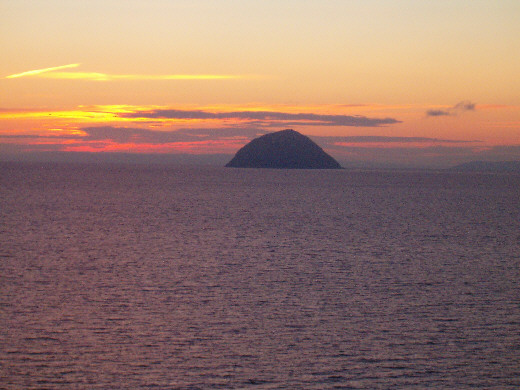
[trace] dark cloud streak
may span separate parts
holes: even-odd
[[[467,111],[474,111],[476,107],[476,104],[469,101],[461,101],[452,107],[448,109],[444,110],[434,109],[427,110],[426,115],[430,117],[449,116],[455,116],[460,113]]]
[[[161,144],[181,142],[194,142],[222,140],[226,140],[240,138],[247,141],[265,133],[265,131],[252,128],[230,128],[208,129],[183,129],[172,131],[162,131],[139,128],[125,128],[119,127],[106,126],[102,127],[89,127],[81,129],[88,134],[81,139],[85,140],[98,141],[107,140],[111,140],[118,143],[154,143]]]
[[[143,128],[102,126],[98,127],[86,127],[81,129],[87,135],[71,134],[41,135],[1,135],[0,138],[8,139],[74,139],[84,141],[110,141],[118,143],[155,143],[160,144],[180,142],[215,141],[235,139],[241,139],[247,141],[267,133],[265,130],[252,127],[242,127],[207,129],[203,128],[191,128],[168,131],[151,130]],[[452,144],[475,143],[482,142],[477,140],[455,140],[424,137],[406,137],[372,136],[358,135],[360,136],[309,136],[321,145],[335,146],[339,143],[435,143]]]
[[[312,137],[311,138],[328,143],[451,143],[449,144],[458,143],[469,143],[482,142],[477,140],[455,140],[421,137],[401,137],[379,136],[318,136]]]
[[[428,115],[426,116],[431,116],[435,117],[440,116],[447,116],[454,115],[449,112],[450,111],[442,110],[428,110],[426,114]]]
[[[462,101],[458,103],[453,107],[455,110],[464,111],[474,111],[476,106],[475,103],[473,103],[469,101]]]
[[[376,127],[398,123],[402,122],[393,118],[370,118],[362,116],[334,115],[324,115],[309,113],[299,113],[295,114],[289,113],[269,111],[244,111],[217,113],[197,110],[153,110],[151,111],[143,111],[132,113],[123,113],[119,116],[126,118],[174,119],[202,119],[229,120],[236,119],[243,120],[268,122],[267,126],[277,122],[281,125],[290,125],[297,124],[302,125],[301,120],[305,125],[320,126],[344,126],[367,127]],[[292,121],[288,124],[284,121]]]

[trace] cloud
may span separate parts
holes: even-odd
[[[252,128],[230,128],[208,129],[182,129],[174,131],[160,131],[141,128],[114,127],[110,126],[103,126],[101,127],[87,127],[81,129],[87,134],[81,137],[82,140],[97,141],[106,141],[108,140],[119,143],[125,143],[130,142],[138,144],[141,143],[155,143],[160,144],[180,142],[197,142],[210,140],[214,141],[218,140],[241,139],[245,141],[252,139],[267,132]]]
[[[99,152],[178,153],[212,154],[217,153],[233,153],[249,141],[265,133],[265,131],[252,128],[187,129],[183,129],[172,131],[162,131],[139,128],[104,126],[97,127],[85,127],[74,133],[63,133],[59,132],[38,135],[26,134],[0,135],[0,143],[5,141],[7,145],[11,145],[21,151],[70,151]]]
[[[449,111],[443,110],[429,110],[426,112],[427,116],[434,116],[432,117],[441,116],[447,116],[452,115]]]
[[[219,80],[245,78],[245,76],[241,75],[204,74],[176,74],[154,75],[130,74],[110,74],[95,72],[56,72],[60,70],[77,67],[81,64],[70,64],[60,66],[34,70],[24,72],[7,76],[8,79],[32,76],[55,79],[81,80],[100,81],[127,80]]]
[[[417,143],[451,143],[449,144],[458,143],[469,143],[482,142],[474,140],[470,141],[466,140],[454,140],[423,137],[400,137],[378,136],[316,136],[310,138],[316,139],[329,144],[342,143]]]
[[[182,142],[213,141],[236,139],[241,139],[244,143],[269,132],[261,129],[246,127],[205,129],[201,128],[182,129],[173,131],[163,131],[140,128],[119,127],[107,126],[102,126],[98,127],[88,127],[80,129],[86,133],[84,136],[70,135],[70,138],[80,138],[85,141],[104,141],[109,140],[114,142],[123,143],[129,142],[138,143],[165,143]],[[372,143],[400,143],[405,144],[409,143],[440,144],[456,144],[477,143],[482,141],[469,140],[456,140],[421,137],[399,137],[377,136],[309,136],[322,146],[326,147],[335,146],[341,146],[341,144]]]
[[[426,115],[430,117],[447,116],[455,116],[460,113],[467,111],[474,111],[476,107],[476,104],[469,101],[461,101],[452,107],[444,110],[440,109],[433,109],[427,110]]]
[[[80,66],[80,64],[67,64],[69,65],[64,65],[60,66],[41,69],[33,70],[7,76],[5,77],[9,79],[22,77],[29,76],[41,75],[45,73],[52,72],[59,70],[70,68],[74,68]]]
[[[240,139],[246,142],[269,132],[253,127],[212,128],[189,128],[169,131],[141,128],[106,126],[80,128],[82,133],[60,133],[40,135],[22,134],[0,135],[0,138],[9,139],[51,139],[55,138],[64,139],[75,139],[85,141],[110,141],[120,143],[165,143],[182,142],[213,141],[235,139]],[[478,143],[483,142],[478,140],[457,140],[422,137],[401,137],[379,136],[314,136],[309,137],[324,147],[342,146],[349,144],[368,144],[372,143],[407,144],[457,144]]]
[[[457,103],[453,108],[454,110],[463,111],[474,111],[476,106],[475,103],[473,103],[469,101],[464,101]]]
[[[362,116],[334,115],[324,115],[309,113],[296,113],[298,114],[269,111],[243,111],[216,113],[199,110],[172,110],[158,109],[160,110],[142,111],[131,113],[123,113],[119,114],[120,117],[129,118],[171,119],[232,120],[256,121],[258,124],[282,126],[300,125],[319,126],[344,126],[367,127],[376,127],[402,122],[393,118],[370,118]]]
[[[18,134],[14,135],[0,135],[0,139],[24,140],[30,144],[63,142],[68,145],[72,140],[76,144],[91,144],[101,148],[104,143],[124,145],[124,144],[141,145],[171,146],[177,143],[192,143],[223,142],[235,145],[244,144],[257,137],[266,134],[267,131],[253,127],[233,127],[206,129],[208,128],[190,128],[171,131],[152,130],[143,128],[104,126],[86,127],[75,133],[54,133],[43,135]],[[481,141],[455,140],[421,137],[357,136],[310,136],[316,143],[329,150],[346,151],[352,148],[370,148],[379,149],[384,148],[383,144],[387,144],[393,148],[400,147],[404,148],[423,147],[437,145],[457,145],[477,143]]]
[[[199,74],[178,74],[156,75],[128,74],[115,75],[95,72],[52,72],[42,75],[42,77],[55,79],[59,79],[99,81],[130,80],[190,80],[219,80],[243,78],[246,76],[236,75]]]

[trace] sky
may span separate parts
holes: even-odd
[[[35,152],[64,152],[215,155],[231,155],[253,138],[266,133],[291,128],[309,136],[344,165],[423,167],[445,167],[474,160],[499,161],[520,159],[520,0],[387,0],[241,0],[88,0],[0,0],[0,158],[19,158]]]

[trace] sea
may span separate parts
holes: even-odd
[[[0,389],[512,389],[520,389],[520,175],[417,170],[295,170],[239,169],[206,166],[28,163],[0,163]]]

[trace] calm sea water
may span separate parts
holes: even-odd
[[[0,387],[8,389],[33,388],[68,389],[147,388],[176,389],[401,389],[406,388],[507,389],[520,388],[520,176],[423,172],[381,172],[253,170],[203,168],[13,164],[0,164]]]

